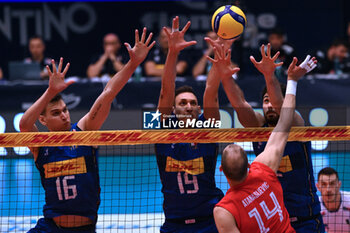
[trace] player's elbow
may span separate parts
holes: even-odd
[[[19,127],[21,132],[28,132],[30,131],[30,127],[29,129],[28,124],[24,118],[23,120],[23,116],[19,123]]]

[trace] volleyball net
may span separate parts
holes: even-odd
[[[45,203],[45,194],[41,184],[40,175],[35,165],[33,158],[27,147],[41,147],[45,146],[54,147],[73,147],[86,145],[99,147],[99,172],[101,191],[101,201],[98,213],[97,232],[157,232],[164,221],[162,187],[158,170],[154,143],[219,143],[219,152],[215,172],[216,185],[225,193],[229,187],[223,173],[218,170],[221,163],[221,152],[228,143],[236,143],[242,146],[248,153],[249,163],[255,158],[252,147],[252,142],[261,142],[266,141],[271,133],[272,128],[247,128],[245,129],[211,129],[169,130],[139,130],[117,131],[65,132],[24,133],[10,133],[0,134],[0,149],[5,156],[0,157],[0,232],[26,232],[36,225],[37,220],[43,215],[43,207]],[[312,160],[315,179],[322,168],[330,166],[336,169],[342,182],[342,190],[350,191],[350,172],[347,168],[350,164],[350,126],[340,126],[338,127],[293,127],[289,137],[288,141],[312,141]],[[61,191],[62,198],[72,195],[68,188],[67,194],[64,190],[62,182],[56,192]],[[65,167],[61,167],[59,172],[63,171]]]

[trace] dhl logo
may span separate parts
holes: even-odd
[[[35,147],[47,146],[96,145],[114,145],[116,144],[125,145],[163,143],[178,143],[182,142],[201,143],[253,141],[258,142],[267,140],[271,133],[272,128],[250,128],[246,129],[224,129],[198,130],[190,129],[178,130],[151,130],[139,131],[135,130],[123,131],[96,131],[74,132],[25,133],[8,133],[0,134],[0,147],[16,147],[20,146]],[[299,127],[293,128],[288,139],[290,141],[330,140],[335,141],[350,140],[350,126],[337,126],[335,127]]]
[[[289,172],[293,170],[290,159],[289,155],[282,157],[279,169],[277,170],[284,173]]]
[[[87,172],[86,166],[85,159],[84,157],[78,157],[80,158],[76,158],[68,160],[54,162],[48,163],[43,166],[45,170],[45,178],[49,178],[61,176],[72,175],[78,174],[82,174]]]
[[[204,173],[204,164],[203,157],[197,158],[192,160],[184,161],[180,161],[168,156],[167,159],[166,163],[166,167],[165,171],[168,172],[186,172],[192,175],[198,175]]]

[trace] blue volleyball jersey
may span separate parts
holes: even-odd
[[[63,215],[76,215],[88,217],[95,222],[97,218],[97,213],[100,201],[100,188],[98,171],[97,150],[90,146],[63,146],[61,147],[41,147],[36,161],[35,162],[40,173],[42,185],[45,191],[45,199],[46,203],[43,209],[44,217],[51,218]],[[71,130],[81,131],[76,124],[72,124]]]
[[[314,215],[320,213],[320,203],[316,192],[317,192],[314,179],[312,162],[311,157],[311,142],[304,142],[295,141],[291,142],[287,142],[281,162],[280,166],[277,172],[278,178],[282,186],[283,191],[284,203],[290,216],[293,217],[305,217]],[[254,151],[257,156],[265,149],[266,142],[253,142]]]
[[[215,173],[218,151],[218,144],[214,143],[203,144],[187,143],[178,143],[176,144],[156,144],[156,152],[158,167],[162,184],[162,192],[164,196],[164,200],[163,207],[165,215],[167,219],[174,219],[191,218],[209,216],[213,215],[213,208],[221,199],[224,196],[221,190],[216,187],[215,178]],[[204,120],[203,114],[198,120]]]

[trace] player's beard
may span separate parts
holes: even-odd
[[[272,110],[268,110],[264,115],[266,123],[270,126],[276,126],[279,118],[279,116],[276,112]],[[270,114],[273,113],[275,114]]]

